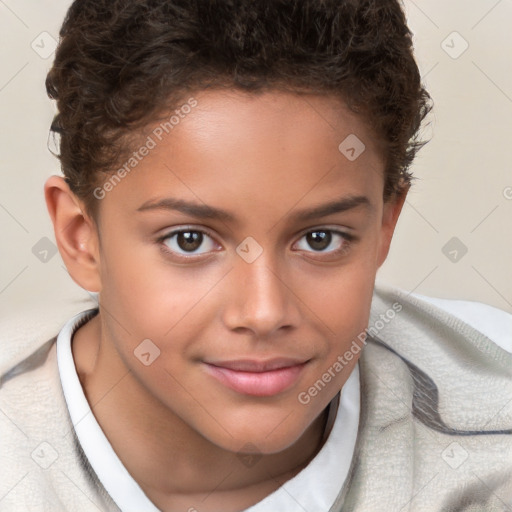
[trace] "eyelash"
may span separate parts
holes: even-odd
[[[157,240],[162,250],[166,255],[170,255],[175,259],[182,261],[192,261],[200,259],[204,254],[193,256],[185,256],[175,252],[168,247],[164,242],[181,233],[200,233],[213,240],[215,239],[206,231],[200,228],[189,227],[171,231],[160,237]],[[335,250],[326,252],[320,251],[305,251],[322,255],[325,254],[334,257],[347,251],[358,238],[351,234],[331,228],[314,228],[302,233],[299,239],[300,240],[309,234],[317,232],[325,232],[341,236],[344,241],[341,247]]]

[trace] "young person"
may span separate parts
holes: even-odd
[[[421,83],[403,10],[397,0],[287,1],[76,0],[68,12],[46,88],[59,107],[52,128],[59,138],[63,177],[52,176],[44,188],[59,250],[69,273],[79,286],[98,295],[98,306],[72,317],[57,335],[33,351],[9,359],[1,376],[2,510],[70,510],[210,512],[422,510],[441,511],[509,510],[512,504],[512,358],[507,349],[509,315],[484,305],[436,300],[374,285],[377,271],[387,257],[396,223],[413,178],[408,169],[421,144],[416,135],[431,105]]]

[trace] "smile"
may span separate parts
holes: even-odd
[[[294,385],[299,378],[308,361],[302,362],[280,359],[264,362],[251,361],[245,360],[214,363],[205,363],[205,367],[208,373],[220,382],[235,391],[243,394],[255,396],[272,396],[282,392]]]

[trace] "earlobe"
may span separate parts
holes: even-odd
[[[378,257],[377,265],[378,269],[385,261],[389,252],[390,247],[396,225],[406,199],[410,186],[408,183],[401,188],[400,193],[397,193],[395,197],[384,203],[381,233],[381,238]]]
[[[94,222],[85,212],[80,201],[70,189],[65,180],[59,176],[52,176],[46,181],[44,189],[47,208],[53,224],[56,241],[62,258],[71,277],[77,284],[86,290],[93,292],[99,292],[101,288],[99,261],[99,248],[97,228]]]

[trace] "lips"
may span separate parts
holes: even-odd
[[[298,379],[309,361],[286,358],[278,358],[266,361],[246,360],[235,360],[204,363],[206,371],[219,382],[239,393],[255,396],[272,396],[280,393],[290,388]]]
[[[257,373],[271,371],[299,365],[304,363],[307,361],[288,358],[276,358],[274,359],[265,361],[245,360],[239,360],[215,362],[209,363],[215,366],[237,371],[246,372],[253,372]]]

